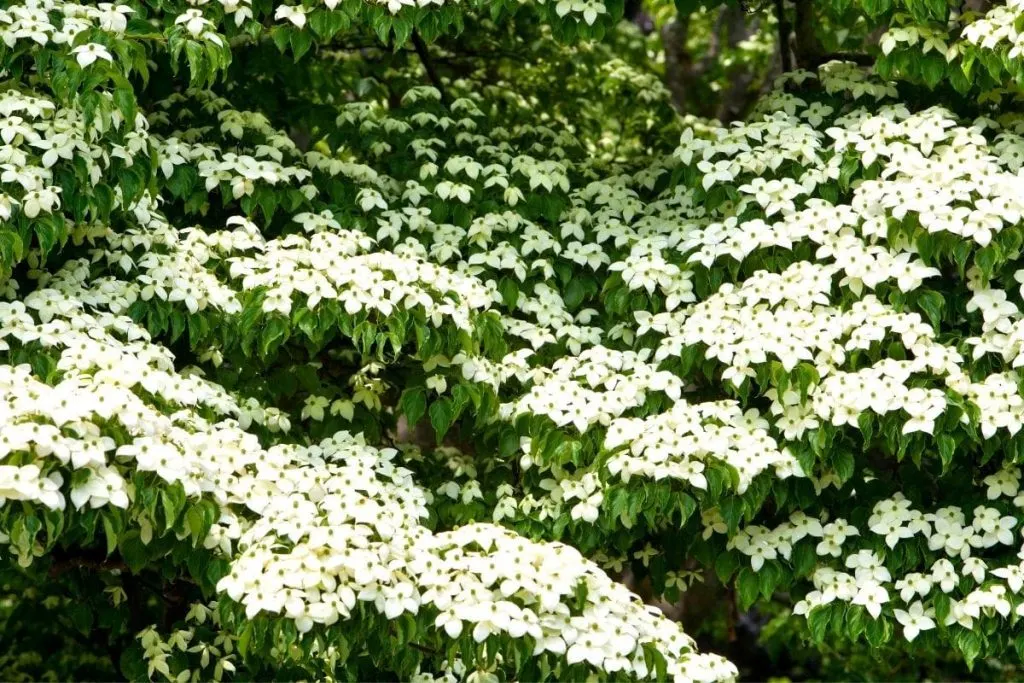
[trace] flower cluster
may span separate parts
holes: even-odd
[[[769,423],[753,409],[743,412],[737,403],[728,401],[693,404],[680,400],[668,411],[647,419],[625,418],[614,420],[608,429],[604,444],[605,449],[615,451],[627,446],[607,462],[608,471],[626,481],[635,475],[657,480],[669,478],[685,481],[697,489],[707,489],[703,460],[709,456],[725,462],[739,473],[738,493],[743,493],[755,476],[773,467],[778,477],[801,473],[799,463],[787,452],[781,451],[767,430]]]

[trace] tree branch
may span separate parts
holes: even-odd
[[[446,106],[450,106],[450,100],[431,59],[428,48],[422,38],[417,31],[413,31],[411,38],[416,52],[424,68],[429,79],[434,87],[440,92],[442,103]]]
[[[737,5],[719,7],[709,38],[707,48],[696,63],[687,49],[690,22],[690,15],[679,16],[662,27],[662,40],[665,57],[665,84],[672,94],[673,102],[677,110],[684,113],[693,109],[701,116],[714,116],[714,108],[703,109],[695,107],[694,96],[688,93],[718,62],[725,45],[732,47],[750,35],[743,10]]]
[[[785,11],[785,7],[784,0],[774,0],[776,16],[777,15],[779,52],[781,59],[783,74],[792,70],[792,60],[790,52],[790,37],[791,29]]]
[[[686,96],[687,86],[687,77],[692,68],[692,58],[686,49],[686,45],[689,29],[689,15],[679,16],[665,24],[661,30],[661,34],[665,58],[665,83],[672,96],[673,104],[678,111],[685,112],[687,108]]]
[[[735,643],[737,639],[736,625],[739,619],[739,614],[735,590],[732,584],[727,584],[725,587],[728,609],[726,615],[727,639],[729,643]]]
[[[413,642],[409,642],[408,646],[430,656],[435,656],[438,654],[436,650]]]
[[[114,559],[95,559],[83,556],[71,556],[52,560],[49,572],[50,578],[56,578],[70,570],[79,568],[88,569],[96,571],[124,571],[128,570],[127,565],[122,561]]]
[[[715,116],[720,121],[727,123],[742,118],[759,95],[758,89],[752,87],[760,74],[748,65],[746,68],[730,69],[729,85],[722,94]],[[747,16],[738,6],[727,8],[733,14],[730,18],[728,43],[730,49],[734,49],[739,43],[757,33],[760,23],[760,18],[756,17],[750,22]]]
[[[795,10],[794,43],[794,51],[797,68],[813,68],[822,63],[821,59],[825,51],[817,36],[815,24],[815,18],[812,5],[812,0],[794,0]]]

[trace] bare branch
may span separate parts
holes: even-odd
[[[447,106],[450,105],[450,100],[431,59],[427,45],[417,31],[413,31],[411,38],[416,52],[420,60],[423,65],[427,75],[432,84],[440,93],[442,102]]]
[[[822,57],[825,51],[817,36],[812,0],[794,0],[795,9],[794,44],[795,65],[800,68],[813,68],[822,63]]]
[[[782,71],[787,72],[792,70],[792,58],[790,52],[790,38],[791,30],[785,10],[785,4],[784,0],[775,0],[775,9],[777,18],[778,30],[778,47],[782,65]]]

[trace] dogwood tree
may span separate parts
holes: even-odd
[[[628,8],[617,0],[445,2],[441,0],[126,0],[125,4],[14,0],[0,7],[0,603],[3,679],[290,679],[458,681],[614,679],[732,680],[742,673],[730,653],[739,621],[766,615],[765,635],[793,650],[849,654],[833,675],[907,675],[916,666],[1013,666],[1024,649],[1022,517],[1024,306],[1024,120],[1019,111],[1022,6],[933,0],[799,0],[763,8],[689,2]]]

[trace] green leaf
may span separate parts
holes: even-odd
[[[855,459],[853,454],[845,449],[834,453],[832,461],[833,470],[841,483],[845,483],[853,476],[855,469]]]
[[[969,669],[973,670],[974,664],[982,649],[982,635],[971,630],[961,630],[955,638],[954,642],[961,653]]]
[[[111,515],[105,513],[102,517],[105,536],[106,538],[106,552],[107,556],[111,555],[117,547],[118,543],[118,533]]]
[[[178,517],[184,508],[186,503],[186,495],[182,486],[177,483],[160,492],[160,499],[164,514],[165,524],[168,529],[173,528],[176,523]]]
[[[813,609],[807,614],[807,624],[813,640],[817,643],[821,643],[824,641],[834,610],[830,604],[829,606],[820,606]]]
[[[948,14],[948,5],[947,0],[925,0],[925,4],[932,15],[929,18],[945,22]],[[923,20],[927,21],[928,17]]]
[[[296,31],[292,33],[290,40],[295,62],[298,62],[305,53],[308,52],[312,44],[312,38],[307,31]]]
[[[24,246],[18,233],[8,230],[0,230],[0,269],[5,268],[9,268],[14,264],[22,259],[24,255]]]
[[[265,324],[260,339],[260,354],[263,358],[267,358],[290,336],[290,327],[287,320],[282,317],[274,316],[268,319]]]
[[[1018,657],[1020,661],[1024,662],[1024,633],[1016,636],[1014,640],[1014,648]]]
[[[444,398],[432,403],[429,410],[430,421],[435,433],[436,439],[438,444],[442,443],[444,437],[454,420],[454,408],[450,399]]]
[[[944,624],[951,610],[951,598],[946,593],[938,592],[933,599],[933,603],[935,610],[935,619],[937,623]]]
[[[757,573],[759,581],[759,590],[761,597],[766,600],[770,600],[783,577],[781,569],[775,562],[770,561],[765,563],[761,569]]]
[[[204,521],[204,516],[203,511],[198,504],[188,509],[186,516],[186,524],[192,539],[192,544],[195,548],[199,541],[205,534],[203,529]]]
[[[132,572],[138,574],[148,563],[148,549],[142,540],[138,530],[129,530],[122,537],[119,544],[119,550],[122,557]]]
[[[956,446],[956,441],[954,437],[948,434],[938,434],[936,439],[938,450],[942,464],[943,474],[947,471],[952,462]]]
[[[760,581],[757,574],[749,567],[742,568],[736,578],[736,585],[738,593],[739,603],[740,610],[746,611],[756,600],[760,592]]]
[[[798,542],[794,546],[790,556],[790,562],[793,568],[795,578],[808,576],[815,567],[817,563],[817,557],[813,542]]]
[[[271,36],[272,40],[282,54],[283,54],[289,45],[291,29],[285,26],[276,26],[271,32]]]
[[[847,608],[846,623],[846,633],[850,639],[856,641],[866,628],[867,622],[871,619],[870,615],[865,608],[859,605],[851,605]]]
[[[863,450],[867,451],[871,446],[877,416],[873,413],[869,411],[864,411],[858,417],[858,427],[862,433],[863,445]]]
[[[870,645],[875,648],[880,647],[890,639],[892,634],[892,624],[886,619],[880,616],[880,618],[866,621],[864,632]]]
[[[47,539],[46,547],[49,549],[53,547],[63,530],[65,523],[65,519],[63,511],[59,510],[51,510],[47,509],[44,513],[44,520]]]
[[[726,551],[719,553],[715,561],[715,572],[720,581],[724,584],[729,581],[739,565],[739,559],[737,552]]]
[[[416,425],[424,415],[426,410],[426,391],[424,387],[413,387],[404,391],[399,403],[400,410],[406,417],[410,430]]]
[[[975,263],[981,271],[983,277],[986,281],[990,279],[996,265],[999,261],[999,250],[997,244],[990,244],[978,252],[975,257]]]
[[[249,646],[252,639],[254,627],[252,621],[247,621],[239,637],[236,645],[240,654],[243,659],[246,657],[249,650]]]
[[[587,290],[581,278],[577,277],[570,281],[564,291],[563,296],[563,300],[568,310],[572,311],[579,307],[587,294]]]
[[[206,82],[210,71],[210,65],[206,50],[203,44],[192,40],[188,40],[185,45],[185,52],[189,67],[191,82],[194,85],[199,85]]]
[[[515,309],[519,295],[519,287],[514,279],[507,277],[503,277],[498,284],[498,290],[502,297],[503,302],[505,306],[511,309]]]
[[[937,292],[931,291],[926,291],[919,294],[917,300],[917,304],[925,313],[935,329],[939,329],[943,318],[943,311],[945,307],[945,300],[943,296]]]
[[[946,63],[945,58],[938,56],[934,51],[923,57],[920,62],[921,75],[924,82],[930,89],[934,89],[941,81],[946,71]]]
[[[33,226],[39,245],[40,250],[44,258],[48,255],[63,237],[64,233],[62,220],[58,223],[50,217],[40,217],[34,221]]]
[[[724,520],[728,526],[730,534],[735,532],[742,517],[743,506],[742,500],[737,497],[728,497],[721,502],[720,506],[720,511]]]
[[[801,363],[794,369],[801,398],[806,400],[808,393],[810,387],[816,385],[820,379],[819,375],[815,367],[809,363]]]
[[[113,93],[114,102],[120,112],[129,126],[134,126],[136,111],[136,101],[134,91],[128,86],[116,88]]]

